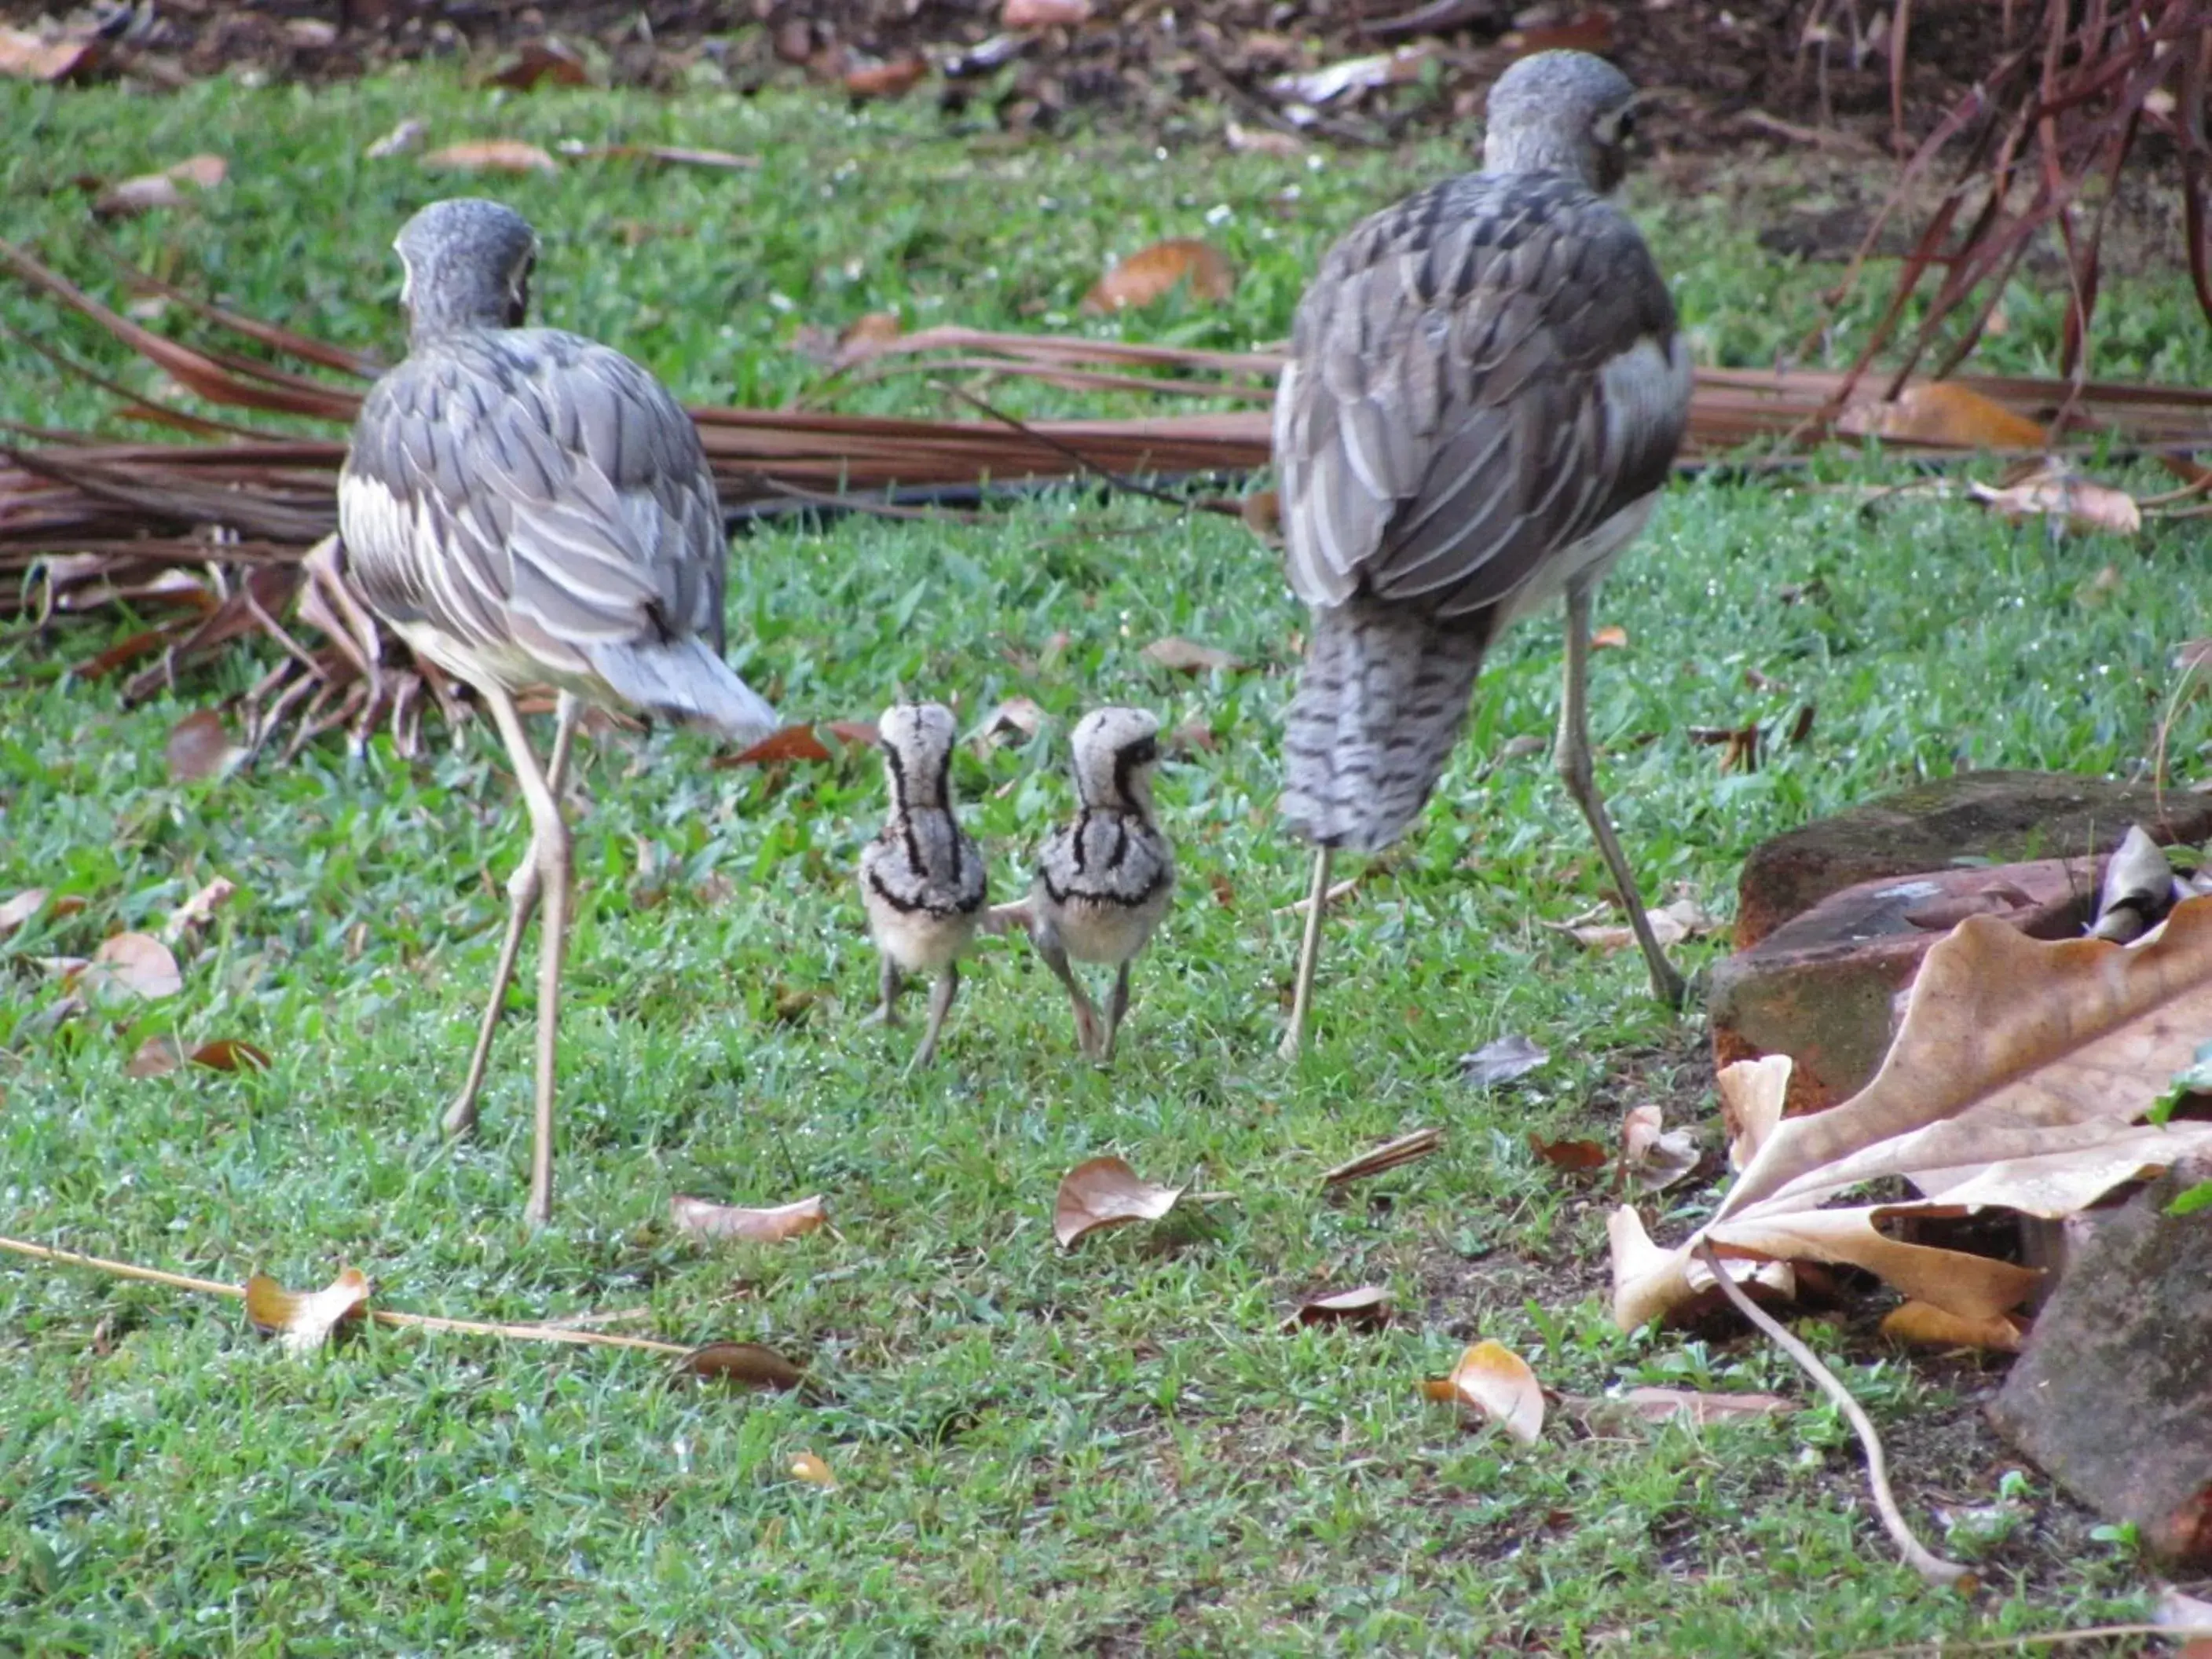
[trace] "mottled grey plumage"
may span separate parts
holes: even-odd
[[[1611,65],[1582,53],[1548,52],[1519,61],[1492,88],[1483,172],[1442,181],[1366,219],[1331,249],[1299,307],[1273,414],[1290,583],[1312,611],[1308,656],[1287,720],[1283,815],[1293,830],[1321,848],[1374,851],[1394,842],[1424,805],[1455,743],[1486,649],[1504,628],[1565,592],[1571,633],[1597,580],[1646,520],[1686,426],[1691,369],[1671,299],[1638,230],[1601,193],[1619,180],[1634,88]],[[1571,683],[1560,760],[1573,786],[1581,698]],[[1570,680],[1583,654],[1570,637]]]
[[[1128,1006],[1131,963],[1149,940],[1170,906],[1176,874],[1172,850],[1153,813],[1150,777],[1158,761],[1158,718],[1145,710],[1108,707],[1093,711],[1079,722],[1072,737],[1073,768],[1080,807],[1076,820],[1048,838],[1039,854],[1029,907],[1031,941],[1070,994],[1082,1052],[1103,1064],[1111,1060],[1118,1028]],[[1069,965],[1069,958],[1115,965],[1115,981],[1103,1025]]]
[[[987,871],[979,848],[957,823],[949,772],[957,730],[951,712],[940,704],[902,703],[884,711],[877,727],[892,810],[880,834],[864,849],[858,869],[863,902],[882,961],[878,1017],[886,1024],[896,1024],[896,1002],[907,974],[935,973],[929,1024],[911,1065],[928,1066],[958,987],[957,959],[975,936],[987,895]]]
[[[547,908],[540,971],[536,1140],[528,1214],[541,1221],[550,1212],[552,1108],[560,957],[568,912],[569,843],[557,796],[583,703],[617,704],[750,744],[775,729],[775,714],[722,660],[726,541],[710,471],[690,418],[651,374],[618,353],[570,333],[522,327],[538,242],[527,222],[495,202],[467,199],[434,203],[410,220],[394,243],[404,268],[410,353],[366,398],[339,481],[339,518],[349,574],[371,606],[421,653],[480,691],[513,757],[533,823],[532,852],[510,883],[510,922],[469,1073],[445,1121],[450,1133],[468,1128],[522,932],[544,890]],[[518,690],[550,684],[561,692],[552,760],[541,773],[513,700]]]

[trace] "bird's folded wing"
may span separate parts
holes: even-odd
[[[1670,298],[1634,226],[1610,205],[1560,178],[1503,179],[1473,175],[1423,191],[1361,224],[1332,251],[1300,307],[1274,416],[1291,582],[1309,604],[1338,605],[1357,594],[1419,603],[1439,617],[1480,611],[1510,596],[1554,550],[1568,546],[1662,483],[1686,425],[1690,374]]]
[[[350,568],[374,603],[399,620],[422,619],[483,649],[518,646],[558,668],[601,646],[700,635],[720,650],[725,541],[711,479],[690,418],[650,374],[617,353],[568,335],[516,331],[411,359],[379,383],[364,410],[340,489]]]

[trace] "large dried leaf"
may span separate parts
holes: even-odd
[[[1150,245],[1114,264],[1085,295],[1079,308],[1090,313],[1110,313],[1152,305],[1187,283],[1192,298],[1218,303],[1232,297],[1236,276],[1225,257],[1207,243],[1192,239],[1169,239]]]
[[[1693,1171],[1700,1155],[1694,1133],[1686,1127],[1666,1131],[1662,1108],[1647,1102],[1630,1109],[1623,1120],[1621,1170],[1625,1180],[1646,1191],[1658,1192],[1675,1183]]]
[[[1511,1438],[1523,1446],[1534,1445],[1540,1438],[1547,1407],[1542,1389],[1531,1368],[1516,1354],[1496,1340],[1486,1340],[1468,1346],[1447,1377],[1430,1382],[1424,1390],[1432,1397],[1449,1401],[1502,1429]]]
[[[93,67],[102,54],[103,43],[96,37],[66,37],[48,40],[35,33],[9,27],[0,27],[0,76],[50,83],[60,81]]]
[[[79,985],[96,996],[127,996],[155,1000],[178,994],[182,988],[181,973],[173,953],[160,939],[143,933],[123,933],[104,940],[80,975]]]
[[[2022,1327],[2012,1317],[2001,1314],[1967,1317],[1926,1303],[1909,1301],[1889,1312],[1881,1322],[1881,1333],[1896,1341],[1943,1349],[1966,1348],[2015,1353],[2021,1351],[2023,1337]]]
[[[1523,1034],[1512,1034],[1495,1039],[1479,1049],[1459,1057],[1462,1079],[1475,1087],[1487,1088],[1515,1079],[1547,1063],[1549,1053]]]
[[[2212,1122],[2140,1123],[2212,1030],[2212,898],[2191,898],[2176,908],[2158,938],[2130,948],[2100,940],[2034,941],[1993,917],[1971,916],[1930,949],[1911,990],[1903,1025],[1881,1069],[1861,1093],[1830,1110],[1780,1122],[1759,1146],[1710,1224],[1672,1253],[1652,1244],[1632,1210],[1613,1218],[1615,1318],[1632,1328],[1687,1304],[1699,1294],[1689,1252],[1704,1237],[1723,1256],[1850,1263],[1876,1273],[1910,1297],[1968,1321],[1990,1321],[2017,1307],[2039,1280],[2032,1270],[1966,1253],[1905,1243],[1883,1233],[1881,1224],[1911,1216],[1946,1216],[1992,1206],[2055,1219],[2078,1212],[2120,1184],[2153,1174],[2193,1153],[2212,1152]],[[1906,1177],[1926,1196],[1916,1202],[1821,1209],[1823,1200],[1854,1184],[1892,1176]]]
[[[738,1238],[757,1242],[778,1243],[814,1231],[827,1224],[825,1200],[819,1194],[777,1206],[757,1208],[720,1205],[694,1197],[678,1195],[672,1200],[672,1218],[678,1231],[697,1237],[711,1239]]]
[[[1174,671],[1188,672],[1234,672],[1244,665],[1231,652],[1172,635],[1154,641],[1139,653],[1146,660]]]
[[[1741,1172],[1782,1121],[1792,1062],[1787,1055],[1771,1055],[1757,1060],[1735,1062],[1721,1069],[1716,1079],[1730,1167]]]
[[[210,920],[217,910],[237,893],[235,884],[218,875],[204,884],[173,911],[164,926],[161,936],[164,943],[174,945]]]
[[[300,1356],[321,1348],[339,1324],[357,1316],[369,1297],[369,1283],[360,1269],[348,1267],[326,1287],[313,1292],[292,1292],[268,1275],[255,1273],[247,1281],[246,1304],[249,1320],[261,1333],[279,1336],[287,1352]]]
[[[186,716],[172,729],[165,745],[165,760],[171,780],[179,781],[198,781],[220,775],[238,763],[246,751],[232,743],[219,714],[204,709]]]
[[[2040,449],[2048,437],[2042,425],[1957,380],[1928,382],[1911,388],[1891,403],[1854,405],[1838,422],[1838,430],[1848,435],[1877,435],[1886,439],[1957,448]]]
[[[1071,1248],[1094,1231],[1142,1221],[1156,1221],[1165,1216],[1182,1197],[1184,1188],[1163,1187],[1143,1181],[1122,1158],[1109,1156],[1086,1161],[1068,1171],[1060,1182],[1055,1200],[1054,1226],[1055,1238],[1063,1248]]]
[[[684,1354],[673,1367],[673,1375],[730,1383],[742,1388],[781,1391],[805,1389],[809,1380],[805,1370],[761,1343],[720,1341],[706,1344]]]
[[[1968,487],[1974,498],[2001,517],[2014,520],[2033,518],[2055,519],[2071,530],[2125,536],[2139,535],[2142,526],[2142,507],[2126,490],[2077,477],[2063,468],[2045,468],[2021,482],[2001,488],[1974,483]]]
[[[422,158],[422,165],[433,169],[513,173],[556,173],[559,167],[554,157],[541,147],[521,140],[495,139],[461,143],[429,152]]]
[[[1380,1174],[1427,1156],[1440,1147],[1442,1131],[1433,1128],[1424,1128],[1401,1135],[1324,1172],[1321,1179],[1323,1188],[1330,1188]]]
[[[184,186],[202,191],[221,184],[228,174],[225,159],[210,153],[189,157],[159,172],[131,179],[101,193],[94,201],[93,213],[100,217],[126,217],[150,210],[185,205],[189,199]]]
[[[1304,1326],[1346,1326],[1361,1329],[1380,1329],[1389,1324],[1392,1316],[1388,1291],[1380,1285],[1364,1285],[1352,1290],[1306,1298],[1283,1322],[1285,1329]]]
[[[1594,1399],[1569,1397],[1561,1403],[1595,1426],[1616,1423],[1662,1424],[1679,1420],[1700,1428],[1716,1423],[1783,1414],[1800,1409],[1797,1402],[1781,1396],[1759,1393],[1721,1394],[1656,1387],[1637,1387],[1619,1395]]]

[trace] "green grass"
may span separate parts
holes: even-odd
[[[1274,744],[1301,621],[1269,555],[1233,522],[1065,495],[961,526],[854,520],[737,544],[729,613],[747,671],[794,714],[866,718],[899,693],[943,696],[969,721],[1006,695],[1034,696],[1054,722],[1031,744],[961,757],[956,776],[1003,900],[1067,799],[1063,739],[1083,708],[1129,700],[1215,738],[1165,768],[1160,797],[1185,874],[1110,1074],[1077,1065],[1064,999],[1019,942],[980,950],[935,1073],[901,1079],[912,1035],[860,1029],[874,975],[848,872],[883,804],[867,763],[720,772],[683,735],[589,745],[566,1013],[557,1224],[524,1232],[529,995],[500,1041],[479,1143],[441,1150],[430,1132],[465,1056],[522,834],[497,744],[479,727],[417,762],[325,744],[218,782],[171,783],[161,752],[174,721],[245,688],[259,665],[235,659],[140,708],[60,672],[106,637],[98,625],[0,649],[0,895],[44,885],[84,905],[14,934],[0,971],[0,1231],[233,1281],[259,1267],[301,1285],[358,1263],[395,1308],[514,1320],[644,1309],[624,1331],[764,1340],[816,1367],[830,1403],[673,1389],[646,1358],[375,1329],[303,1362],[249,1334],[234,1308],[23,1262],[0,1267],[0,1647],[27,1652],[1424,1650],[1803,1653],[2096,1622],[2142,1610],[2142,1571],[2039,1481],[2009,1481],[1971,1402],[1978,1374],[1889,1353],[1861,1323],[1808,1327],[1897,1439],[1908,1501],[2004,1510],[1950,1540],[1980,1561],[1980,1601],[1931,1593],[1890,1561],[1832,1412],[1712,1431],[1587,1436],[1564,1418],[1525,1454],[1422,1401],[1416,1384],[1478,1336],[1504,1340],[1567,1393],[1644,1381],[1801,1389],[1756,1342],[1617,1333],[1603,1309],[1604,1200],[1540,1166],[1524,1133],[1608,1134],[1635,1099],[1710,1109],[1699,1031],[1650,1005],[1634,957],[1587,957],[1547,927],[1595,900],[1598,861],[1541,753],[1556,709],[1557,624],[1526,627],[1501,647],[1438,800],[1332,929],[1316,1043],[1294,1067],[1273,1058],[1304,859],[1273,828]],[[434,135],[656,139],[760,151],[757,174],[639,173],[607,163],[495,188],[541,225],[544,318],[618,341],[697,400],[781,399],[810,383],[787,332],[896,305],[909,321],[1060,328],[1109,252],[1213,228],[1244,275],[1235,306],[1129,319],[1127,335],[1237,345],[1279,334],[1315,252],[1359,211],[1452,154],[1284,161],[1085,134],[1007,153],[943,137],[927,111],[596,94],[495,100],[420,76],[316,94],[207,88],[160,100],[0,87],[11,232],[112,292],[68,180],[222,150],[233,179],[195,209],[117,228],[128,257],[313,333],[397,351],[391,230],[445,184],[360,150],[407,113]],[[2133,775],[2150,753],[2172,646],[2208,629],[2185,536],[2053,544],[1954,501],[1855,495],[1894,471],[1846,456],[1784,483],[1707,479],[1675,489],[1600,603],[1632,642],[1596,659],[1593,722],[1616,821],[1651,890],[1684,884],[1725,912],[1742,854],[1762,837],[1923,775],[2002,764]],[[1741,211],[1716,199],[1646,216],[1710,357],[1760,362],[1802,333],[1826,270],[1764,263]],[[218,872],[240,890],[185,958],[180,997],[57,1022],[63,988],[35,963],[161,919]],[[1048,1226],[1059,1175],[1102,1152],[1228,1197],[1060,1254]],[[823,1191],[836,1229],[780,1247],[702,1247],[672,1236],[671,1194],[773,1203]],[[2212,356],[2172,286],[2108,296],[2130,373],[2203,380]],[[269,1073],[126,1078],[132,1052],[158,1032],[262,1045]],[[1382,1335],[1277,1329],[1303,1291],[1385,1283],[1403,1316]],[[1790,715],[1818,706],[1810,739],[1728,776],[1687,728]],[[1448,1130],[1440,1154],[1338,1198],[1316,1191],[1318,1170],[1419,1124]],[[0,415],[48,423],[92,420],[104,400],[46,376],[10,344]],[[1456,1080],[1457,1054],[1516,1031],[1553,1056],[1522,1084],[1480,1095]],[[2057,301],[2021,289],[2000,363],[2046,366]],[[1229,647],[1251,666],[1194,680],[1139,656],[1166,632]],[[0,289],[0,319],[55,331],[50,308]],[[2185,781],[2208,732],[2189,714],[2172,741]],[[802,1449],[830,1462],[835,1492],[788,1477]],[[930,407],[913,384],[875,389],[858,406]],[[73,349],[143,375],[74,329]],[[622,220],[671,232],[628,247]]]

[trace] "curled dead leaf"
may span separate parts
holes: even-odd
[[[1225,257],[1207,243],[1195,239],[1173,238],[1153,243],[1112,265],[1085,297],[1079,308],[1091,314],[1108,313],[1152,305],[1187,283],[1192,299],[1215,303],[1225,302],[1233,295],[1236,276]]]
[[[222,716],[204,708],[195,714],[187,714],[168,732],[168,743],[161,746],[161,757],[168,765],[168,776],[180,784],[222,775],[246,753],[230,741],[230,732],[225,732]]]
[[[672,1199],[672,1218],[678,1231],[696,1237],[710,1239],[738,1238],[758,1242],[778,1243],[814,1231],[827,1223],[825,1200],[819,1194],[777,1206],[754,1208],[720,1205],[698,1198],[679,1195]]]
[[[985,714],[971,734],[971,739],[979,755],[984,755],[1013,739],[1032,739],[1048,720],[1045,711],[1033,699],[1022,695],[1005,699]]]
[[[1162,1187],[1142,1180],[1125,1160],[1109,1155],[1089,1160],[1070,1170],[1061,1181],[1054,1201],[1054,1233],[1061,1248],[1071,1248],[1093,1231],[1141,1221],[1158,1221],[1171,1211],[1186,1188]]]
[[[1720,1394],[1657,1387],[1638,1387],[1615,1396],[1567,1401],[1587,1420],[1595,1424],[1607,1421],[1656,1423],[1685,1420],[1696,1427],[1739,1419],[1779,1415],[1800,1409],[1798,1402],[1771,1394]]]
[[[1495,1424],[1520,1445],[1532,1446],[1539,1440],[1547,1409],[1541,1386],[1525,1361],[1499,1342],[1486,1340],[1468,1346],[1439,1389],[1436,1379],[1424,1386],[1428,1397],[1449,1400],[1482,1419]]]
[[[162,935],[164,942],[173,945],[210,919],[216,911],[236,895],[236,884],[225,878],[216,876],[204,884],[179,906],[164,925]]]
[[[271,1062],[269,1054],[256,1045],[236,1039],[218,1039],[193,1048],[189,1057],[192,1063],[211,1069],[228,1073],[247,1070],[266,1070]]]
[[[1625,1179],[1648,1191],[1659,1191],[1679,1182],[1694,1169],[1699,1158],[1695,1135],[1688,1127],[1665,1131],[1661,1107],[1647,1103],[1630,1109],[1623,1121],[1621,1170]]]
[[[1476,1051],[1460,1056],[1459,1063],[1462,1080],[1476,1087],[1490,1087],[1516,1079],[1547,1062],[1549,1053],[1524,1035],[1512,1034],[1494,1040]]]
[[[793,1457],[788,1468],[792,1479],[830,1491],[836,1490],[839,1484],[827,1462],[813,1452],[803,1452]]]
[[[1280,76],[1268,83],[1268,90],[1279,99],[1316,106],[1345,95],[1412,80],[1419,75],[1423,63],[1432,54],[1435,47],[1425,42],[1401,47],[1392,52],[1345,60],[1305,73]]]
[[[1893,402],[1856,404],[1844,410],[1836,424],[1838,431],[1850,437],[1873,435],[1897,441],[1961,448],[2043,449],[2048,438],[2043,425],[1984,395],[1948,380],[1911,386]]]
[[[440,170],[503,173],[519,174],[535,173],[553,173],[559,170],[555,158],[539,145],[510,138],[463,142],[430,152],[422,157],[422,166]]]
[[[719,1340],[695,1348],[678,1360],[671,1375],[723,1382],[752,1389],[788,1391],[805,1388],[809,1380],[804,1370],[763,1344]]]
[[[1755,1060],[1739,1060],[1722,1068],[1716,1077],[1730,1167],[1739,1171],[1746,1166],[1781,1121],[1792,1063],[1788,1055],[1769,1055]]]
[[[1624,626],[1615,624],[1598,628],[1590,636],[1589,643],[1591,650],[1625,649],[1629,646],[1629,634]]]
[[[1687,939],[1704,937],[1713,932],[1717,923],[1694,897],[1684,897],[1645,911],[1646,919],[1660,947],[1666,950]],[[1607,955],[1638,944],[1633,928],[1626,924],[1580,922],[1558,927],[1583,947]]]
[[[364,153],[368,159],[383,159],[408,153],[418,148],[427,135],[426,125],[419,119],[407,118],[401,121],[387,133],[368,146]]]
[[[1441,1146],[1441,1130],[1425,1127],[1395,1138],[1322,1174],[1322,1185],[1326,1189],[1376,1175],[1431,1154]]]
[[[1992,512],[2010,520],[2037,517],[2057,519],[2070,530],[2124,536],[2139,535],[2142,523],[2141,506],[2127,491],[2075,477],[2063,467],[2046,467],[2018,483],[2001,489],[1971,482],[1969,492]]]
[[[358,1268],[346,1267],[325,1288],[312,1292],[292,1292],[266,1274],[256,1273],[246,1283],[246,1307],[249,1320],[262,1334],[279,1336],[287,1352],[301,1356],[320,1348],[340,1323],[356,1316],[368,1302],[370,1286],[366,1277]]]
[[[1388,1325],[1393,1316],[1387,1291],[1382,1286],[1366,1285],[1348,1291],[1306,1298],[1284,1321],[1281,1328],[1286,1330],[1304,1326],[1343,1326],[1362,1329],[1379,1329]]]
[[[591,76],[581,54],[561,40],[550,38],[525,42],[509,59],[485,77],[486,84],[528,92],[546,81],[560,86],[580,87],[590,84]]]
[[[36,33],[13,27],[0,27],[0,76],[46,83],[57,82],[94,68],[104,54],[105,43],[96,36],[68,36],[47,40]]]
[[[842,78],[845,91],[854,98],[898,97],[920,82],[927,71],[927,63],[918,53],[906,52],[881,62],[855,62],[847,68]]]
[[[2008,1315],[2001,1313],[1973,1316],[1963,1316],[1924,1302],[1907,1301],[1888,1313],[1881,1322],[1881,1334],[1901,1343],[1945,1349],[1964,1348],[2014,1353],[2021,1352],[2024,1334],[2022,1326]]]
[[[147,1038],[125,1064],[124,1074],[136,1080],[166,1075],[180,1068],[185,1058],[178,1041],[172,1036],[161,1034]]]
[[[1612,1153],[1601,1142],[1586,1139],[1548,1140],[1531,1131],[1527,1138],[1530,1148],[1545,1164],[1570,1173],[1591,1173],[1607,1167],[1612,1161]]]
[[[221,184],[227,174],[227,162],[218,155],[201,153],[156,173],[130,179],[103,192],[93,204],[94,216],[102,218],[127,217],[150,210],[183,206],[188,200],[184,185],[204,191]]]
[[[1170,635],[1152,641],[1139,653],[1146,659],[1172,671],[1190,672],[1234,672],[1244,666],[1240,659],[1225,650]]]
[[[717,757],[712,764],[725,770],[738,766],[787,761],[822,762],[831,759],[830,752],[822,742],[811,725],[801,724],[784,727],[735,755]]]
[[[48,896],[50,890],[41,887],[21,890],[0,903],[0,939],[13,933],[38,913]]]
[[[175,994],[182,989],[181,974],[173,953],[157,938],[141,933],[123,933],[104,940],[79,976],[79,985],[95,998],[125,995],[155,1000]]]

